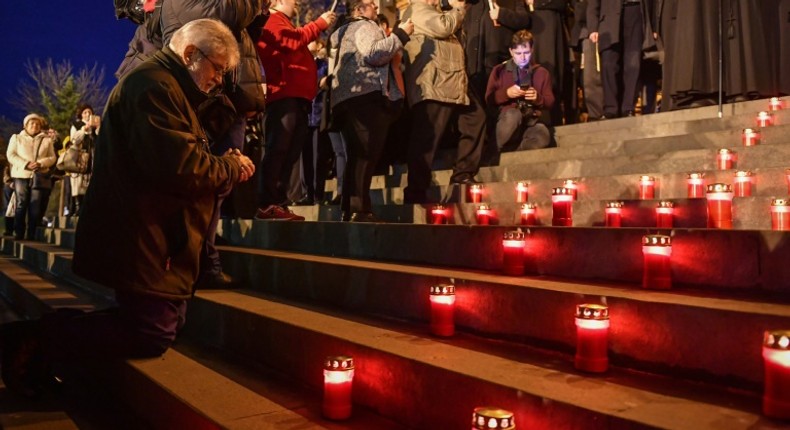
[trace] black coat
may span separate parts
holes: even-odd
[[[599,32],[599,50],[604,50],[615,44],[619,43],[621,38],[620,34],[622,11],[622,0],[590,0],[587,10],[587,25],[590,32]]]

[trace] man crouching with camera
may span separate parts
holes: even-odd
[[[513,35],[509,50],[512,58],[494,67],[489,78],[486,91],[486,102],[489,107],[497,106],[499,110],[495,131],[496,143],[499,151],[512,150],[536,149],[547,147],[551,141],[548,127],[541,120],[541,110],[550,110],[556,100],[551,89],[551,78],[547,69],[531,62],[533,42],[533,36],[529,31],[521,30]]]

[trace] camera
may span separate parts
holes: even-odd
[[[448,11],[453,9],[453,7],[454,6],[450,5],[449,0],[440,0],[440,9],[443,11]]]

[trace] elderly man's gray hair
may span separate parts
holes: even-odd
[[[181,56],[188,45],[194,45],[207,55],[223,55],[227,57],[228,61],[227,68],[233,68],[238,64],[240,56],[237,42],[233,34],[227,26],[218,20],[210,19],[199,19],[189,22],[176,31],[173,35],[169,44],[169,48]]]

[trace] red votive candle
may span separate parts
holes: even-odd
[[[645,235],[642,240],[644,261],[643,278],[642,287],[650,289],[667,289],[671,288],[671,268],[670,264],[671,250],[671,237],[664,235]]]
[[[537,205],[533,203],[526,203],[522,204],[520,214],[520,224],[523,225],[530,226],[537,225]]]
[[[656,222],[657,228],[673,228],[673,221],[674,203],[670,201],[660,201],[656,208]]]
[[[703,173],[688,173],[687,178],[687,190],[688,198],[705,198]]]
[[[788,194],[790,194],[790,169],[786,169],[785,173],[786,175],[786,181],[788,185]]]
[[[322,409],[323,415],[327,418],[335,420],[341,420],[349,418],[351,414],[352,408],[351,396],[352,392],[352,385],[354,374],[354,361],[352,357],[348,356],[329,356],[324,363],[324,393]]]
[[[431,210],[431,224],[447,224],[448,214],[448,209],[443,205],[435,205]]]
[[[786,198],[773,198],[771,204],[772,230],[785,231],[790,230],[790,201]]]
[[[573,200],[572,191],[564,187],[552,188],[552,206],[553,210],[552,225],[555,226],[572,226],[572,208]]]
[[[716,183],[707,186],[707,205],[708,213],[707,228],[732,229],[732,200],[734,196],[731,185],[727,184]]]
[[[517,183],[516,188],[516,202],[521,203],[526,203],[528,200],[528,189],[529,183],[524,181]]]
[[[639,180],[639,198],[643,200],[649,199],[653,199],[655,196],[655,178],[647,175],[642,175]]]
[[[605,225],[608,227],[621,227],[621,221],[623,202],[607,202],[605,209]]]
[[[431,326],[431,333],[436,336],[448,337],[454,335],[454,314],[455,292],[455,286],[451,284],[441,284],[430,287]]]
[[[473,184],[469,186],[469,199],[471,203],[479,203],[482,201],[483,187],[481,184]]]
[[[574,363],[576,368],[583,371],[600,373],[606,371],[608,367],[608,345],[609,311],[607,306],[595,304],[581,304],[576,307],[575,323],[577,328],[577,345]]]
[[[519,229],[507,232],[503,236],[503,273],[512,276],[520,276],[524,274],[525,266],[524,257],[526,241],[524,232]]]
[[[762,111],[757,114],[756,120],[758,127],[765,127],[773,125],[774,119],[772,114],[768,112],[764,111]]]
[[[573,198],[573,202],[577,200],[578,192],[578,186],[575,180],[568,179],[563,182],[563,187],[571,191],[571,194]]]
[[[777,111],[782,109],[783,107],[783,101],[781,98],[777,97],[771,97],[769,101],[769,110],[772,111]]]
[[[762,351],[764,366],[763,414],[772,418],[785,419],[790,419],[790,330],[773,330],[765,332]]]
[[[512,412],[495,407],[476,407],[473,412],[471,428],[473,430],[515,430],[514,414]]]
[[[735,152],[725,148],[723,148],[718,151],[717,156],[717,168],[720,170],[725,170],[732,169],[736,158],[736,154]]]
[[[759,130],[754,129],[750,128],[744,128],[742,132],[742,142],[743,146],[754,146],[759,144],[761,135]]]
[[[734,197],[750,197],[752,193],[752,171],[736,171],[734,178],[734,183],[733,187]]]
[[[476,212],[476,219],[478,225],[489,225],[492,217],[493,217],[493,210],[491,210],[488,204],[482,203],[478,208]]]

